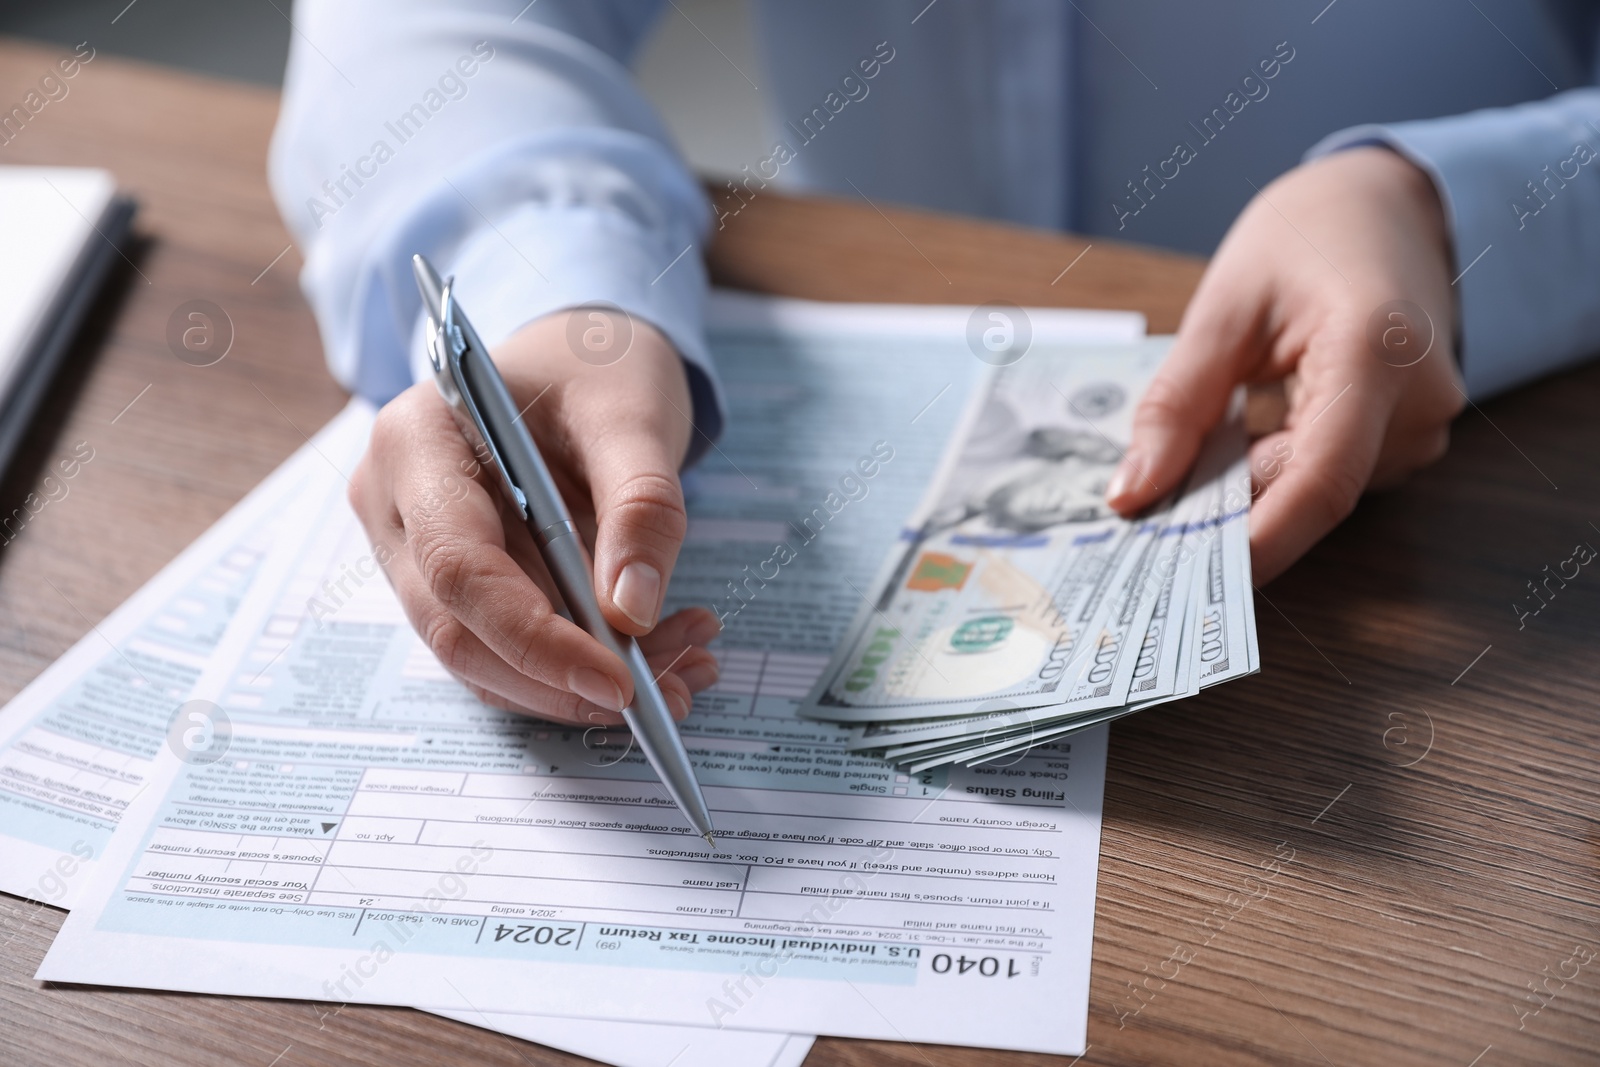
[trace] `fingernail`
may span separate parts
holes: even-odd
[[[668,690],[663,694],[672,717],[676,720],[681,720],[687,717],[691,709],[688,701],[675,691]]]
[[[620,712],[624,706],[620,689],[609,677],[594,669],[585,667],[576,667],[569,673],[568,686],[570,690],[589,702],[612,711]]]
[[[700,646],[707,644],[718,636],[722,629],[722,625],[715,613],[707,613],[689,626],[685,632],[685,638],[690,644]]]
[[[1106,499],[1110,501],[1119,499],[1127,493],[1131,487],[1133,476],[1131,466],[1126,458],[1115,470],[1106,490]]]
[[[709,688],[717,682],[720,676],[720,671],[714,660],[699,661],[675,671],[679,677],[693,693]]]
[[[641,561],[633,561],[623,568],[614,587],[613,602],[627,617],[641,627],[654,627],[661,589],[661,575],[655,568]]]

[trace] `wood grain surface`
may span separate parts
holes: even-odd
[[[1588,567],[1520,630],[1510,605],[1584,541],[1600,546],[1600,365],[1502,397],[1461,416],[1449,457],[1401,490],[1367,499],[1349,522],[1257,598],[1263,673],[1113,727],[1106,798],[1086,1064],[1573,1065],[1600,1061],[1600,958],[1572,974],[1575,958],[1599,953],[1600,568]],[[15,693],[184,547],[343,404],[295,281],[299,262],[267,194],[263,164],[277,99],[268,92],[98,57],[0,153],[0,162],[108,165],[141,203],[141,235],[0,494],[6,513],[80,440],[95,451],[62,500],[49,504],[0,555],[0,697]],[[1086,242],[870,204],[793,200],[763,193],[726,218],[709,260],[722,283],[826,299],[1138,307],[1157,331],[1173,329],[1201,266],[1188,258]],[[41,985],[31,979],[62,913],[0,896],[0,1064],[51,1067],[88,1065],[579,1064],[572,1056],[413,1011]],[[808,1065],[1068,1065],[1068,1059],[905,1044],[820,1040]],[[176,360],[165,341],[168,316],[189,299],[213,300],[230,316],[237,337],[221,363],[200,369]],[[58,58],[56,50],[0,41],[0,103],[8,107]]]

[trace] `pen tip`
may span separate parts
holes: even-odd
[[[718,846],[713,834],[708,830],[703,836],[713,850],[718,850]]]

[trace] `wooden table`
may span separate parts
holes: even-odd
[[[1592,757],[1600,745],[1600,569],[1586,569],[1520,632],[1510,604],[1584,540],[1600,546],[1600,365],[1507,396],[1461,417],[1450,457],[1400,491],[1365,501],[1352,519],[1258,598],[1263,674],[1113,728],[1106,798],[1087,1064],[1547,1064],[1595,1062],[1600,1041],[1600,960],[1571,975],[1574,956],[1600,953],[1600,796]],[[0,489],[0,510],[10,511],[51,461],[86,440],[95,457],[0,556],[0,697],[18,690],[161,567],[342,405],[294,278],[300,262],[267,196],[263,161],[277,101],[266,91],[154,70],[100,56],[0,154],[0,162],[108,165],[140,199],[143,236],[34,434],[27,460]],[[723,283],[817,298],[1129,307],[1147,311],[1153,331],[1172,330],[1201,264],[1099,241],[1065,276],[1083,241],[881,207],[762,196],[724,230],[710,260]],[[573,1064],[570,1056],[412,1011],[91,989],[41,987],[30,978],[62,915],[6,897],[0,968],[0,1063],[30,1065]],[[1066,1064],[1052,1057],[822,1039],[809,1065]],[[226,308],[238,336],[224,361],[202,369],[177,361],[164,342],[168,315],[191,298]],[[57,56],[55,50],[0,42],[0,102],[16,101]]]

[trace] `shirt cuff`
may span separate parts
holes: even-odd
[[[1600,132],[1585,119],[1600,95],[1582,90],[1537,103],[1433,120],[1354,127],[1329,136],[1307,151],[1306,160],[1360,145],[1381,145],[1397,152],[1431,176],[1451,227],[1460,319],[1459,344],[1463,376],[1470,396],[1479,400],[1582,360],[1600,346],[1600,266],[1600,157],[1591,146],[1600,145]]]
[[[688,242],[675,252],[662,248],[659,235],[640,230],[613,211],[581,207],[554,208],[529,203],[472,234],[440,265],[442,273],[455,275],[455,288],[484,343],[493,349],[529,323],[548,314],[583,306],[614,305],[636,321],[658,329],[684,360],[691,399],[694,431],[684,466],[698,461],[723,431],[725,403],[705,339],[703,311],[707,283],[699,246]],[[432,376],[422,337],[423,320],[420,315],[411,347],[414,380]]]

